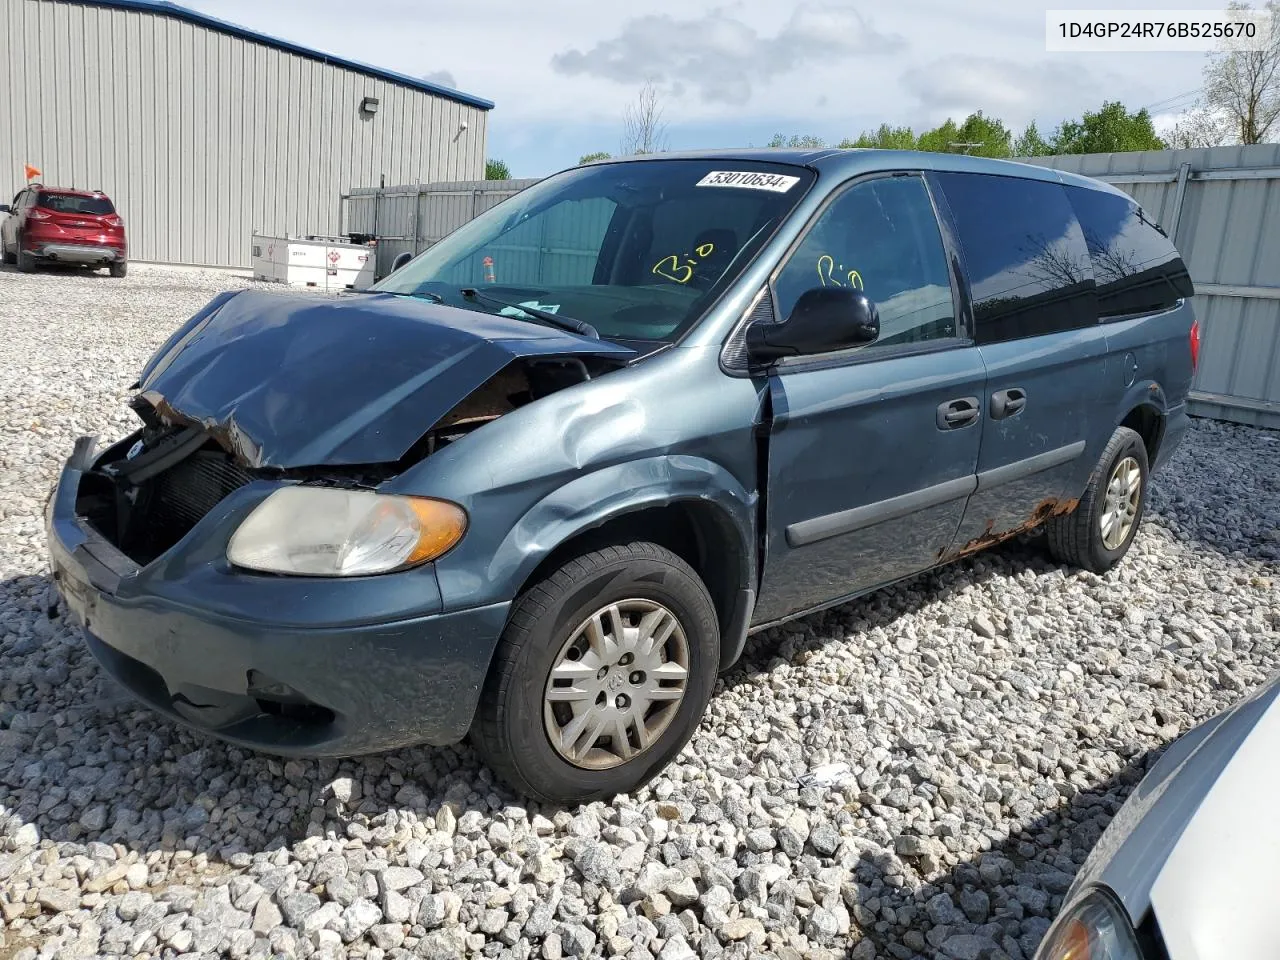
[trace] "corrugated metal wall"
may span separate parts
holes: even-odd
[[[352,183],[433,181],[483,176],[487,111],[439,96],[167,16],[58,0],[0,0],[0,192],[6,201],[21,187],[24,162],[40,167],[44,183],[104,190],[114,199],[126,221],[132,259],[241,268],[250,264],[250,233],[336,234],[338,228],[338,196]],[[363,118],[358,106],[366,95],[381,100],[375,116]]]
[[[1173,236],[1188,265],[1197,293],[1195,305],[1202,329],[1202,351],[1190,407],[1194,414],[1280,429],[1280,144],[1052,157],[1028,161],[1103,179],[1130,193]]]

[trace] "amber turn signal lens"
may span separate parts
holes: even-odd
[[[1058,957],[1062,960],[1090,960],[1089,930],[1077,919],[1072,919],[1064,930],[1060,944]]]
[[[418,541],[405,563],[412,565],[432,560],[442,555],[459,542],[467,529],[467,516],[460,507],[445,501],[416,497],[406,498],[420,525]]]

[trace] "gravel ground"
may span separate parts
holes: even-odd
[[[696,739],[664,776],[638,795],[567,811],[528,807],[495,783],[468,748],[411,750],[356,762],[281,762],[192,735],[132,704],[100,674],[66,618],[46,619],[40,605],[48,583],[39,508],[77,434],[123,435],[134,422],[123,401],[142,362],[172,328],[220,289],[247,282],[224,275],[137,268],[128,278],[0,272],[0,761],[0,958],[125,956],[656,957],[1030,958],[1082,858],[1152,758],[1176,735],[1250,691],[1277,667],[1280,435],[1200,421],[1153,489],[1150,516],[1125,564],[1105,579],[1056,567],[1029,546],[1009,546],[752,639],[744,663],[726,676]],[[853,774],[833,782],[805,782],[823,764],[846,764]]]

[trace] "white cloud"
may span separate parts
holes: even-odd
[[[672,91],[694,90],[703,101],[741,106],[749,105],[756,87],[798,71],[802,67],[862,54],[886,55],[902,51],[907,45],[900,35],[879,32],[852,6],[801,3],[774,35],[763,34],[742,19],[717,8],[700,17],[683,18],[666,14],[651,14],[628,20],[616,36],[598,42],[585,51],[573,49],[554,55],[551,60],[552,68],[566,76],[599,78],[633,86],[649,80],[668,85]]]
[[[1065,98],[1096,106],[1108,93],[1108,79],[1064,62],[1020,62],[988,56],[963,56],[940,59],[905,70],[900,78],[903,88],[915,97],[920,108],[933,120],[965,116],[977,110],[1002,118],[1009,124],[1022,125],[1038,116],[1043,116],[1047,105],[1059,105]]]
[[[422,75],[422,79],[428,82],[454,89],[459,88],[453,74],[447,70],[436,70]]]

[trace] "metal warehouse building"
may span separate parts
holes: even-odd
[[[132,260],[245,268],[250,262],[250,233],[327,235],[339,230],[339,197],[355,185],[483,179],[488,101],[418,79],[341,59],[236,26],[162,0],[0,0],[0,192],[6,202],[23,184],[24,163],[38,167],[45,184],[103,190],[112,197],[126,222]]]

